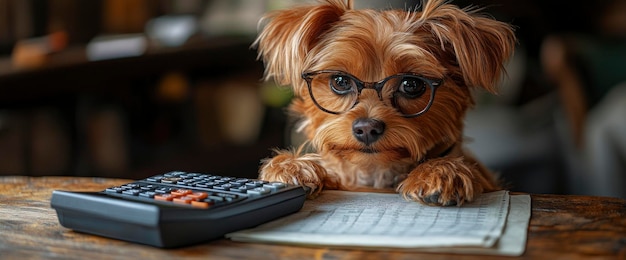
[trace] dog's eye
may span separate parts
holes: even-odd
[[[336,75],[332,76],[329,83],[331,88],[333,92],[339,95],[345,95],[351,93],[355,84],[354,80],[347,76],[343,75]]]
[[[404,77],[400,82],[400,86],[399,84],[398,90],[401,94],[408,98],[415,98],[419,97],[425,93],[426,92],[427,84],[422,80],[418,78],[410,77]]]

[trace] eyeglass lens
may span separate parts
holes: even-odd
[[[322,72],[311,75],[307,82],[308,82],[311,95],[317,104],[323,109],[333,113],[342,113],[351,109],[358,101],[359,94],[364,87],[371,83],[365,83],[353,76],[337,72]],[[412,115],[421,113],[428,108],[433,96],[433,88],[424,78],[413,75],[395,75],[372,85],[377,86],[380,93],[383,98],[383,102],[389,103],[405,115]]]

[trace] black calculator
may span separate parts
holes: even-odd
[[[121,185],[96,192],[85,192],[53,191],[50,206],[56,210],[60,225],[76,231],[164,248],[179,247],[217,239],[228,233],[258,225],[298,211],[302,208],[306,195],[303,187],[279,182],[270,182],[254,179],[241,178],[201,173],[174,171]]]

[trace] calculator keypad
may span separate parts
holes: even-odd
[[[251,196],[263,196],[280,190],[287,187],[286,184],[278,182],[270,182],[252,179],[229,177],[207,174],[180,172],[176,171],[150,177],[140,181],[108,188],[103,192],[120,196],[124,196],[148,198],[156,201],[176,204],[187,205],[197,208],[209,208],[236,202]]]

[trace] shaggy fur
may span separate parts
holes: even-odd
[[[323,189],[362,190],[387,190],[394,189],[407,199],[433,205],[458,205],[472,200],[480,193],[500,189],[497,179],[462,148],[465,112],[474,105],[470,88],[481,88],[494,93],[506,60],[513,52],[515,41],[513,30],[509,25],[478,14],[475,10],[464,10],[440,0],[432,0],[424,3],[422,9],[413,11],[352,9],[352,1],[326,0],[316,5],[302,6],[270,13],[262,21],[263,26],[255,45],[266,67],[266,79],[273,79],[281,85],[290,85],[296,95],[288,109],[301,119],[298,130],[302,131],[315,153],[304,153],[302,147],[296,150],[277,150],[274,157],[263,160],[259,177],[263,180],[288,182],[310,187],[312,198]],[[319,109],[310,98],[306,82],[301,77],[302,72],[328,69],[345,71],[364,81],[373,82],[398,73],[415,73],[428,78],[443,79],[441,86],[437,89],[434,102],[428,111],[418,117],[404,118],[395,108],[380,100],[374,90],[363,90],[356,106],[344,113],[336,114],[327,113]],[[369,118],[385,122],[384,134],[375,142],[369,145],[357,140],[353,133],[352,123],[359,118]]]

